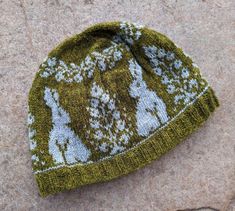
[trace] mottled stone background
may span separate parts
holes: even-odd
[[[67,210],[91,211],[108,210],[135,210],[140,211],[155,210],[159,211],[176,210],[235,210],[235,46],[235,0],[109,0],[0,0],[0,210]],[[27,109],[27,95],[34,77],[39,65],[53,47],[65,38],[80,32],[92,24],[111,20],[126,20],[140,23],[166,34],[187,52],[201,68],[202,72],[214,89],[222,105],[199,131],[195,133],[183,143],[157,161],[146,167],[132,174],[107,183],[93,185],[55,195],[44,199],[39,197],[37,187],[31,171],[31,164],[28,144],[26,123]]]

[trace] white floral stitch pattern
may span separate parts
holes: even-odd
[[[129,69],[133,79],[129,89],[130,96],[136,99],[137,99],[136,117],[137,123],[137,130],[139,135],[142,136],[146,137],[147,136],[152,132],[163,124],[167,122],[169,119],[166,109],[166,105],[160,97],[158,97],[156,93],[148,89],[146,83],[143,79],[142,74],[142,70],[141,66],[137,63],[135,59],[131,59],[129,62]]]
[[[34,138],[36,134],[36,130],[31,127],[32,125],[35,121],[35,120],[34,116],[30,113],[28,113],[28,121],[27,119],[28,127],[28,133],[30,148],[30,150],[34,150],[36,147],[37,146],[36,141]]]
[[[120,23],[120,35],[128,44],[133,45],[134,41],[136,41],[141,37],[141,33],[140,29],[144,28],[143,27],[142,25],[139,25],[135,23],[129,23],[124,21]]]
[[[36,137],[36,130],[32,128],[34,123],[35,123],[35,119],[34,115],[33,115],[30,113],[28,113],[28,118],[27,120],[28,128],[29,144],[32,155],[31,159],[34,166],[35,165],[43,165],[41,166],[45,165],[45,161],[39,159],[39,155],[38,157],[37,153],[39,153],[39,152],[35,151],[35,150],[37,146]],[[40,150],[40,154],[43,154],[44,152],[45,151],[41,151]]]
[[[55,89],[51,89],[46,86],[44,93],[44,99],[47,106],[51,109],[52,115],[52,121],[53,125],[51,130],[49,134],[49,152],[52,156],[55,163],[58,164],[71,164],[76,163],[79,161],[86,162],[89,158],[91,153],[89,149],[84,145],[80,139],[75,133],[68,125],[71,122],[69,114],[60,106],[59,101],[59,97],[58,93]]]
[[[35,117],[30,113],[28,113],[28,117],[27,121],[28,125],[28,130],[29,144],[30,150],[31,150],[33,154],[31,158],[32,161],[34,165],[39,163],[39,159],[37,155],[33,151],[37,146],[37,144],[35,138],[36,134],[36,130],[32,128],[32,125],[35,121]]]
[[[101,52],[94,51],[84,59],[79,66],[73,63],[71,63],[67,65],[64,61],[60,60],[59,61],[56,57],[48,58],[45,60],[41,67],[45,69],[44,70],[40,75],[42,77],[46,78],[52,75],[55,75],[55,78],[58,82],[63,81],[67,83],[71,83],[74,82],[79,83],[86,77],[90,78],[94,75],[93,74],[96,67],[97,65],[100,71],[104,71],[108,69],[112,69],[115,66],[116,62],[120,61],[122,58],[122,43],[118,44],[112,41],[111,46],[105,49]]]
[[[188,68],[184,66],[182,61],[180,59],[176,59],[174,53],[170,51],[166,51],[165,49],[157,47],[153,45],[151,46],[143,46],[146,55],[150,61],[150,64],[157,75],[161,77],[161,83],[167,86],[167,93],[174,95],[174,101],[175,105],[185,105],[195,98],[195,97],[199,91],[200,86],[206,86],[204,79],[199,81],[193,77]]]
[[[90,114],[90,127],[88,130],[88,135],[94,140],[89,143],[94,145],[96,150],[100,150],[102,152],[109,152],[110,155],[113,155],[126,149],[125,145],[126,146],[129,142],[130,137],[134,134],[130,130],[131,124],[122,119],[122,115],[118,109],[116,108],[115,95],[111,98],[111,97],[108,91],[104,91],[101,87],[94,82],[92,86],[91,93],[90,107],[86,107]],[[124,114],[123,117],[126,118],[126,114]],[[123,108],[123,112],[127,109]]]

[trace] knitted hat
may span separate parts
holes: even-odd
[[[32,167],[41,195],[43,196],[93,183],[107,181],[138,169],[156,159],[177,145],[202,124],[215,109],[219,105],[213,91],[206,81],[201,77],[199,69],[186,54],[164,35],[150,29],[135,24],[124,22],[112,22],[94,25],[81,33],[66,40],[51,51],[45,61],[41,64],[33,83],[29,95],[29,114],[28,119],[30,146],[32,154]]]

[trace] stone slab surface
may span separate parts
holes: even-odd
[[[95,0],[0,0],[0,164],[0,210],[53,210],[57,211],[68,210],[90,211],[113,210],[147,211],[152,210],[160,211],[183,210],[235,210],[235,0]],[[125,20],[140,23],[150,27],[167,35],[172,39],[188,53],[200,67],[204,76],[214,89],[220,101],[221,106],[202,128],[173,150],[148,166],[134,173],[107,183],[97,184],[51,196],[44,199],[39,196],[36,184],[31,171],[31,163],[27,135],[26,117],[27,113],[27,95],[33,79],[39,65],[53,47],[65,38],[80,32],[94,23],[114,20]]]

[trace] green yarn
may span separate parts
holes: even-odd
[[[41,195],[44,196],[88,184],[110,180],[138,169],[158,158],[181,142],[204,122],[219,104],[212,89],[205,80],[201,77],[199,69],[187,55],[170,40],[165,36],[148,28],[125,22],[112,22],[98,24],[71,38],[67,39],[50,52],[47,59],[43,62],[38,71],[29,94],[29,117],[28,121],[29,129],[30,147],[32,155],[32,167]]]

